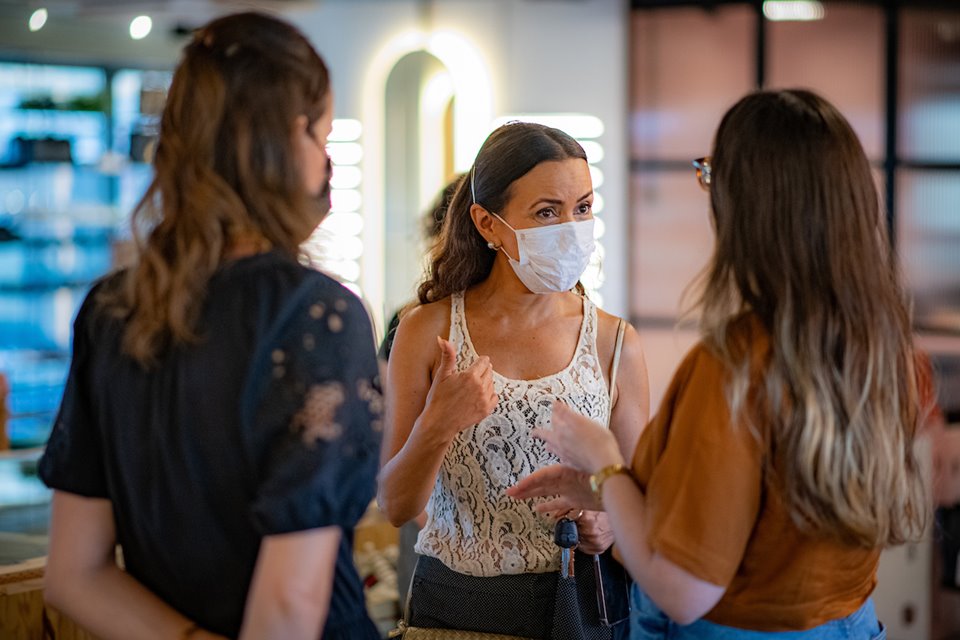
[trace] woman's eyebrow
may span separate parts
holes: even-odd
[[[541,198],[531,204],[530,207],[534,207],[541,204],[550,204],[559,205],[563,204],[563,200],[548,198]],[[578,198],[577,201],[578,202],[582,201],[590,197],[594,192],[591,190]]]

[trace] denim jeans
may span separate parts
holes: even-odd
[[[803,631],[769,632],[741,629],[717,624],[701,619],[689,625],[682,626],[672,622],[634,583],[631,595],[632,602],[630,640],[886,640],[886,632],[877,619],[872,600],[868,599],[860,609],[845,618],[830,621],[814,628]]]

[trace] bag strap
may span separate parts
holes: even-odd
[[[407,629],[410,625],[410,603],[412,595],[412,591],[414,580],[413,580],[419,561],[420,556],[418,555],[411,577],[410,582],[407,588],[403,608],[401,613],[402,617],[398,622],[396,627],[388,632],[388,639],[403,638]]]
[[[626,324],[622,318],[618,318],[618,323],[617,334],[613,359],[609,376],[610,380],[609,387],[610,411],[608,412],[607,423],[608,428],[612,413],[613,405],[613,395],[615,388],[617,375],[622,349],[623,340],[626,328]]]

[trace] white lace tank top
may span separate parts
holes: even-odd
[[[559,570],[560,552],[553,540],[555,520],[533,512],[534,500],[520,501],[504,495],[504,490],[535,470],[558,462],[558,458],[546,451],[544,442],[531,436],[532,429],[539,426],[549,427],[553,400],[560,399],[575,411],[605,425],[610,411],[609,393],[599,361],[596,344],[597,312],[594,304],[584,297],[582,323],[575,353],[569,364],[558,373],[533,380],[513,380],[493,372],[493,384],[500,401],[493,413],[477,424],[459,433],[447,451],[426,509],[427,521],[419,536],[415,549],[418,553],[437,558],[454,571],[474,576],[546,572]],[[467,328],[463,292],[451,296],[451,326],[449,339],[457,350],[457,371],[465,369],[478,357]]]

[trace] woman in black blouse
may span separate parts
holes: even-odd
[[[161,125],[154,179],[134,215],[134,231],[143,232],[137,264],[100,282],[85,300],[75,322],[73,359],[62,406],[40,467],[41,478],[54,490],[46,599],[103,638],[245,637],[374,639],[378,634],[366,614],[361,583],[352,564],[352,530],[374,494],[379,445],[380,391],[372,332],[361,303],[343,287],[298,262],[298,248],[329,210],[329,161],[324,147],[332,124],[332,103],[325,65],[304,37],[290,25],[261,14],[240,14],[215,20],[196,34],[175,73]],[[113,562],[116,544],[121,545],[125,572]]]

